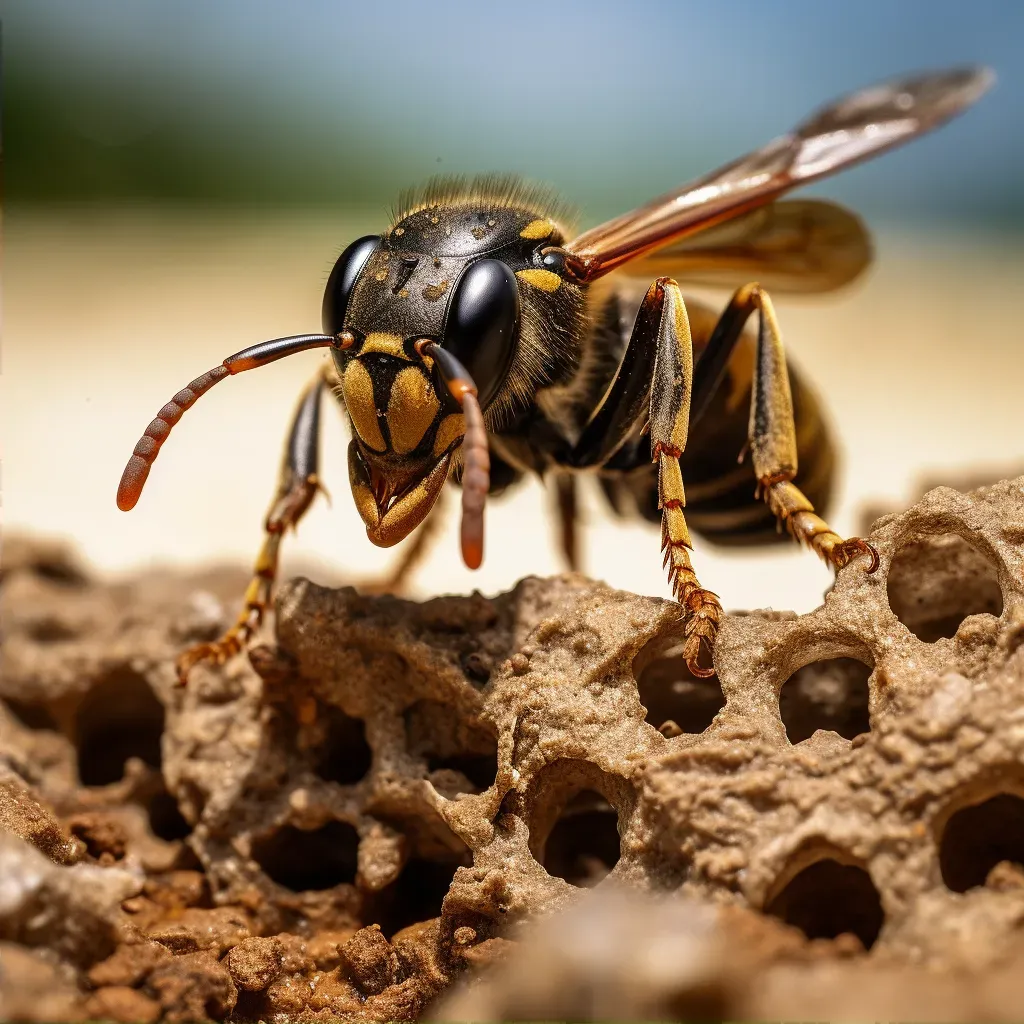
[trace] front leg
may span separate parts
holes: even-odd
[[[241,612],[232,627],[218,640],[193,646],[180,656],[176,665],[179,682],[184,685],[192,668],[203,660],[221,664],[241,651],[261,624],[270,600],[277,573],[280,545],[286,530],[295,528],[321,487],[318,476],[319,400],[325,381],[323,374],[319,374],[300,400],[290,430],[277,491],[264,523],[265,537],[253,570],[253,576],[245,595]]]

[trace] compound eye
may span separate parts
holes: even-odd
[[[512,362],[515,352],[520,311],[519,291],[514,274],[506,264],[498,260],[484,259],[470,264],[458,281],[449,306],[442,347],[451,353],[466,367],[478,388],[480,405],[485,408],[501,386]]]
[[[361,237],[349,245],[338,259],[330,275],[324,295],[322,309],[322,325],[325,334],[335,335],[342,330],[348,301],[359,274],[371,254],[380,243],[380,237],[375,235]]]

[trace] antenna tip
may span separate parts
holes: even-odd
[[[122,475],[117,494],[117,507],[122,511],[126,512],[132,510],[138,501],[150,470],[150,465],[144,459],[134,454],[129,460]]]
[[[464,538],[462,544],[462,554],[465,565],[472,570],[478,570],[482,564],[483,558],[482,536],[479,540],[468,540]]]

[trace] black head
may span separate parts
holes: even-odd
[[[323,301],[323,327],[326,334],[346,333],[353,340],[349,348],[333,353],[345,402],[357,436],[349,450],[353,492],[373,542],[386,546],[401,540],[425,517],[439,492],[464,433],[463,416],[439,378],[432,360],[421,358],[422,338],[432,339],[458,359],[475,382],[483,410],[492,417],[510,406],[537,359],[530,325],[545,317],[544,305],[560,290],[576,287],[544,264],[543,250],[564,240],[560,229],[544,211],[506,195],[488,195],[465,191],[429,198],[401,216],[385,235],[362,237],[347,248],[334,266]]]

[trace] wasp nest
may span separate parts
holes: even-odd
[[[751,971],[812,970],[838,959],[857,966],[846,988],[832,977],[832,1000],[886,982],[870,1012],[887,1013],[892,979],[937,967],[992,975],[1016,950],[1024,899],[1024,478],[965,494],[940,487],[907,512],[879,520],[870,536],[882,559],[877,574],[847,567],[819,609],[806,615],[757,612],[727,616],[716,651],[717,677],[694,679],[678,656],[679,610],[673,603],[617,591],[579,576],[527,580],[500,597],[444,597],[419,604],[294,580],[279,593],[275,641],[220,669],[197,668],[186,690],[174,686],[173,658],[183,646],[216,635],[226,623],[241,573],[150,577],[115,585],[94,583],[59,549],[9,542],[4,555],[5,654],[0,713],[0,822],[5,826],[0,913],[0,1017],[142,1020],[416,1018],[459,977],[476,978],[491,960],[509,961],[450,1008],[455,1015],[625,1016],[831,1012],[801,980],[750,988]],[[504,975],[534,942],[518,925],[563,910],[566,918],[537,948],[560,947],[573,920],[597,1002],[563,1006],[535,987],[529,1005],[502,996],[527,990]],[[680,981],[646,983],[643,963],[609,995],[639,944],[652,954],[690,949],[686,991],[706,994],[713,974],[717,1002],[679,1002]],[[614,900],[577,911],[584,888],[647,893],[650,934]]]

